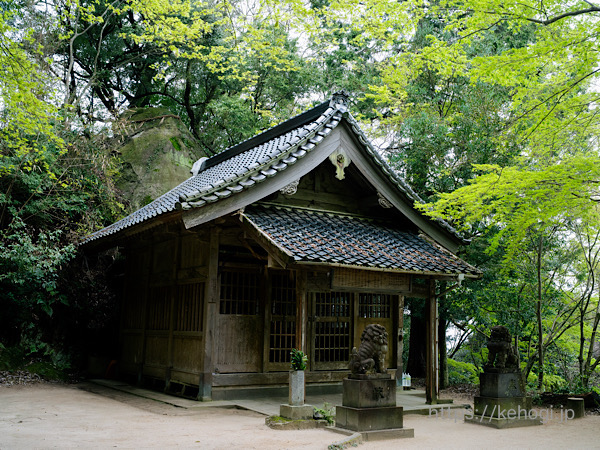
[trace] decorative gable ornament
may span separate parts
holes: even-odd
[[[284,195],[290,196],[296,194],[300,180],[300,179],[297,180],[292,182],[281,189],[280,188],[280,193]]]
[[[351,160],[343,149],[338,149],[329,156],[329,159],[336,168],[336,178],[342,181],[345,177],[344,169],[350,165]]]
[[[384,208],[388,209],[393,207],[393,204],[387,199],[379,192],[377,192],[378,200],[379,205]]]

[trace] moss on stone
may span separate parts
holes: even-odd
[[[181,183],[191,176],[190,169],[195,161],[204,155],[194,138],[181,121],[172,115],[170,111],[164,108],[144,108],[128,111],[123,117],[123,128],[125,135],[124,144],[116,150],[121,154],[122,164],[121,173],[116,182],[130,204],[130,211],[136,210],[148,203],[148,199],[154,199]],[[157,120],[148,120],[156,117]]]

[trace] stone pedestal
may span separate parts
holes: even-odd
[[[343,381],[343,399],[342,406],[336,406],[336,426],[342,428],[363,433],[366,438],[371,440],[375,439],[407,437],[414,437],[414,429],[403,429],[403,408],[396,405],[396,381],[388,374],[375,374],[371,375],[351,375]]]
[[[305,372],[300,370],[296,371],[293,370],[289,372],[289,404],[280,404],[280,416],[289,419],[298,420],[313,419],[314,407],[311,405],[305,405]]]
[[[495,369],[491,368],[480,374],[480,396],[474,397],[474,413],[472,417],[465,416],[465,422],[474,423],[497,428],[507,428],[529,426],[542,424],[542,419],[535,415],[530,414],[531,408],[531,399],[525,396],[525,389],[520,371],[513,369]]]
[[[580,418],[585,417],[585,403],[583,398],[575,398],[571,397],[567,399],[567,403],[566,408],[573,411],[572,418]]]
[[[305,397],[305,372],[300,370],[296,371],[289,371],[289,405],[295,406],[299,406],[304,405]]]
[[[520,371],[504,369],[486,369],[480,376],[480,395],[483,397],[495,397],[499,398],[520,397],[525,396],[525,389],[523,380]]]

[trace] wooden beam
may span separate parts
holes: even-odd
[[[438,324],[438,320],[437,302],[435,288],[435,280],[431,279],[429,282],[429,295],[426,301],[426,315],[427,319],[426,330],[426,392],[426,400],[427,404],[437,404],[439,393],[438,355],[438,341],[437,336]]]
[[[208,401],[212,400],[213,369],[214,365],[213,362],[215,347],[218,308],[220,292],[220,287],[218,283],[218,270],[219,236],[220,228],[216,227],[211,227],[210,233],[208,271],[208,279],[205,285],[205,296],[203,321],[204,345],[204,351],[202,357],[202,369],[199,378],[199,388],[198,399],[202,401]]]

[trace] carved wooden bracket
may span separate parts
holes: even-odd
[[[351,162],[350,158],[343,149],[338,149],[329,156],[329,159],[336,168],[336,178],[342,181],[345,177],[344,170]]]
[[[284,195],[288,195],[290,196],[296,194],[300,179],[299,179],[295,181],[294,181],[280,189],[280,193]]]
[[[379,192],[377,192],[378,200],[380,206],[387,209],[393,207],[393,204],[388,200]]]

